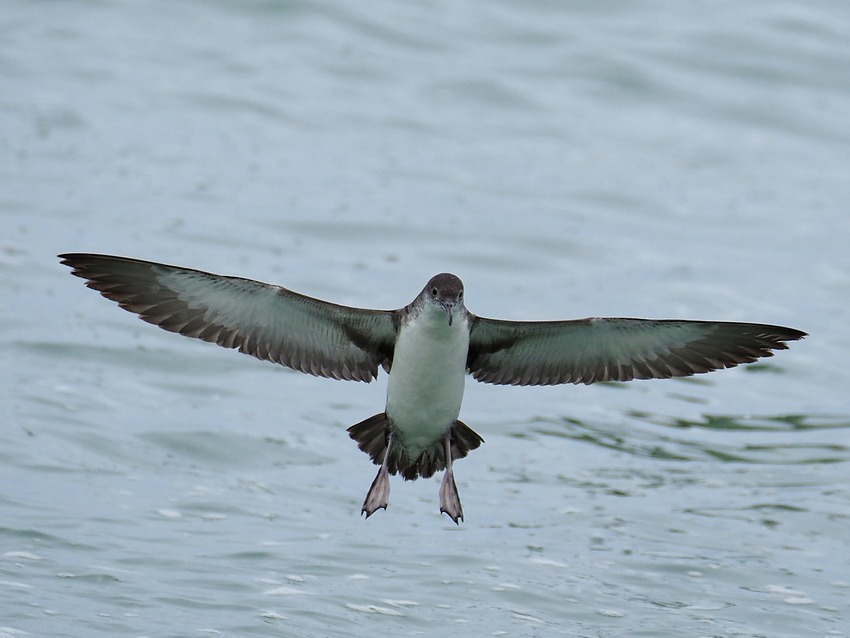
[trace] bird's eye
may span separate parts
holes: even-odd
[[[437,296],[438,292],[437,288],[435,287],[431,289],[431,295],[435,297]]]

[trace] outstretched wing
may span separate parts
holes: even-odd
[[[637,379],[682,377],[751,362],[772,355],[772,350],[787,348],[785,342],[802,338],[806,333],[786,327],[747,323],[617,318],[591,318],[569,321],[539,322],[512,322],[475,317],[471,330],[468,368],[475,379],[486,383],[520,385],[588,384],[604,381],[626,381]]]
[[[390,366],[397,329],[394,312],[345,307],[305,296],[283,288],[248,279],[218,275],[191,269],[115,256],[87,254],[64,254],[59,256],[75,275],[87,280],[86,285],[146,321],[169,331],[210,342],[317,376],[369,382],[377,376],[379,365]]]

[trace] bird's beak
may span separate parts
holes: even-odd
[[[440,306],[441,305],[447,315],[448,321],[449,326],[452,326],[454,302],[441,302]]]

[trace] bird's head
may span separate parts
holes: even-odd
[[[457,276],[449,273],[441,273],[431,278],[421,293],[432,308],[438,308],[445,312],[450,327],[453,323],[453,319],[458,311],[463,308],[463,283]]]

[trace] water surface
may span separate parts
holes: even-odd
[[[847,636],[850,409],[847,392],[850,208],[850,50],[845,3],[739,3],[712,6],[657,3],[440,2],[351,6],[318,2],[7,3],[0,24],[7,45],[0,59],[0,217],[0,473],[0,634],[61,636],[326,635],[813,636]],[[432,274],[450,270],[465,279],[468,307],[484,316],[533,319],[612,315],[761,321],[803,328],[811,337],[759,365],[683,380],[586,387],[498,388],[469,382],[462,416],[487,442],[455,467],[467,520],[458,528],[438,512],[438,480],[393,484],[390,508],[363,522],[358,511],[375,469],[347,436],[344,428],[382,409],[386,378],[367,386],[316,379],[156,330],[85,289],[54,257],[64,251],[110,252],[256,278],[343,303],[388,308],[406,305]]]

